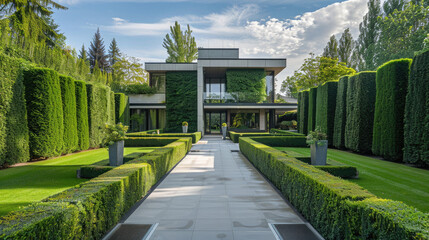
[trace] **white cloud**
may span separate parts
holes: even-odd
[[[288,68],[276,77],[281,81],[288,75],[292,74],[294,70],[298,69],[310,52],[321,53],[330,36],[334,34],[338,37],[348,26],[356,39],[358,31],[358,26],[367,10],[366,0],[348,0],[343,2],[335,3],[312,12],[308,12],[291,19],[266,18],[265,20],[255,20],[253,16],[258,13],[258,5],[252,4],[232,7],[221,13],[215,13],[205,16],[185,16],[168,18],[154,23],[133,23],[120,18],[113,18],[113,25],[104,27],[108,30],[128,36],[156,36],[161,37],[169,32],[169,28],[176,20],[183,25],[190,24],[196,38],[199,47],[240,47],[240,57],[275,57],[288,58]]]

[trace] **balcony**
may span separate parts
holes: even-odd
[[[129,99],[130,107],[133,108],[165,108],[165,94],[163,93],[160,93],[156,94],[150,94],[152,95],[146,94],[137,94],[129,95]]]

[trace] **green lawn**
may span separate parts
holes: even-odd
[[[429,170],[420,169],[411,167],[401,164],[386,161],[364,156],[334,149],[328,149],[328,158],[340,162],[357,167],[359,174],[359,179],[353,179],[349,180],[367,189],[371,192],[379,197],[401,201],[411,206],[413,206],[424,212],[429,212]],[[310,156],[310,148],[290,148],[274,147],[279,150],[285,151],[292,156]]]
[[[31,203],[39,201],[51,195],[55,194],[87,180],[76,178],[76,170],[85,165],[89,165],[108,158],[108,151],[104,148],[82,152],[38,162],[30,163],[29,165],[5,169],[0,171],[0,216],[4,215],[9,212]],[[125,155],[135,152],[152,152],[156,147],[131,147],[125,149]]]

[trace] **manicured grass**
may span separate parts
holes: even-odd
[[[401,164],[377,159],[334,149],[328,149],[328,158],[340,162],[356,167],[359,172],[359,179],[351,179],[349,180],[367,189],[371,192],[379,197],[401,201],[411,206],[413,206],[424,212],[429,212],[429,170],[415,168]],[[291,156],[310,156],[310,148],[292,148],[274,147],[279,150],[285,151]]]
[[[51,195],[55,194],[87,180],[88,179],[80,179],[76,178],[76,170],[85,165],[89,165],[100,161],[104,159],[108,159],[108,151],[105,148],[87,151],[56,158],[50,159],[44,161],[29,163],[29,165],[0,170],[0,216],[4,215],[9,212],[31,203],[39,201]],[[125,149],[125,155],[135,152],[152,152],[157,147],[130,147]]]

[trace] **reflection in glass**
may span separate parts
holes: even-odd
[[[151,75],[151,79],[150,84],[151,86],[156,88],[157,89],[157,93],[165,93],[165,73],[152,73]]]

